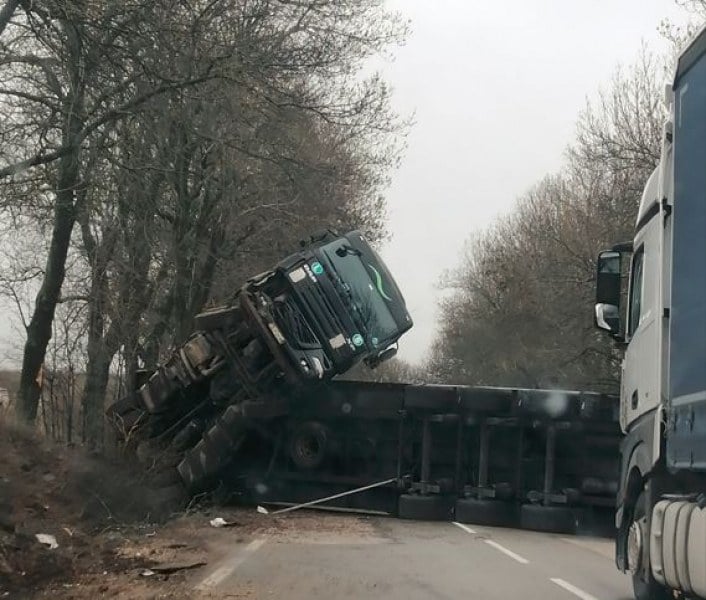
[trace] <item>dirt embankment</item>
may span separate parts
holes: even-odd
[[[156,535],[155,511],[138,472],[120,462],[89,456],[79,450],[48,445],[29,432],[6,424],[0,424],[0,582],[0,597],[19,598],[48,597],[75,598],[94,597],[159,597],[161,592],[150,582],[141,583],[140,572],[174,558],[169,539],[160,539],[160,545],[150,544],[150,536]],[[189,549],[181,547],[181,559],[191,560]],[[154,581],[163,581],[172,574],[155,573]],[[163,597],[181,597],[175,589]],[[125,586],[120,579],[128,576],[132,584]],[[126,552],[125,547],[132,547],[133,551]]]

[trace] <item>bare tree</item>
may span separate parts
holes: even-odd
[[[51,240],[44,273],[27,330],[17,413],[25,420],[32,421],[36,414],[39,391],[36,380],[50,338],[54,314],[65,275],[65,264],[77,215],[81,212],[82,188],[89,176],[84,151],[96,138],[102,139],[114,124],[162,94],[210,80],[216,68],[226,62],[221,54],[197,62],[185,77],[174,78],[167,64],[180,54],[153,56],[143,50],[175,34],[170,19],[174,14],[173,7],[156,3],[99,6],[75,0],[55,9],[34,9],[17,28],[18,32],[7,46],[14,49],[3,61],[8,67],[6,85],[0,92],[12,106],[19,125],[5,132],[7,154],[25,154],[29,156],[8,166],[0,174],[17,176],[29,166],[56,161],[46,174],[53,190]],[[170,52],[179,47],[178,41],[171,39]]]
[[[513,212],[468,244],[459,268],[445,282],[455,291],[442,305],[442,323],[429,364],[434,378],[476,383],[543,387],[564,386],[616,391],[618,383],[618,357],[593,328],[592,311],[594,288],[595,258],[600,250],[620,240],[630,239],[643,186],[658,160],[662,116],[658,61],[646,51],[632,68],[618,71],[607,89],[580,115],[575,142],[569,147],[567,164],[559,174],[547,177],[519,199]]]

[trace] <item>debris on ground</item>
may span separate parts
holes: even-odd
[[[233,527],[239,525],[239,523],[235,521],[227,521],[221,517],[218,517],[210,520],[210,525],[215,528]]]
[[[57,542],[55,536],[49,534],[39,533],[34,535],[38,542],[47,546],[51,550],[55,549],[59,547]]]
[[[167,575],[182,571],[195,569],[206,565],[206,561],[194,561],[194,562],[175,564],[159,564],[152,567],[152,571],[156,573],[167,574]]]

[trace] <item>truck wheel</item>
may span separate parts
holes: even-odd
[[[241,406],[230,406],[203,435],[197,444],[183,453],[177,467],[182,480],[191,493],[207,490],[220,471],[233,460],[247,436],[247,420],[243,417]]]
[[[289,455],[293,463],[298,469],[311,471],[321,467],[327,458],[329,442],[329,430],[323,425],[317,422],[308,422],[302,424],[294,430],[290,438],[289,445]]]
[[[175,453],[181,453],[193,447],[201,438],[202,433],[205,428],[202,423],[196,420],[191,420],[186,426],[175,435],[170,444],[170,450]]]
[[[455,518],[457,522],[491,526],[508,527],[516,526],[517,521],[517,510],[515,505],[509,502],[499,500],[468,498],[463,498],[456,501]]]
[[[106,413],[111,416],[116,415],[121,415],[131,411],[142,409],[135,393],[132,393],[120,399],[113,403],[107,408]]]
[[[558,506],[546,506],[538,504],[525,504],[521,506],[520,515],[520,525],[522,529],[527,529],[545,532],[556,533],[574,533],[576,529],[576,517],[573,511],[569,508]]]
[[[633,591],[636,600],[671,600],[674,594],[654,579],[650,568],[643,569],[641,563],[644,555],[642,547],[634,548],[636,560],[630,567],[632,574]],[[647,508],[646,509],[647,501],[646,495],[643,489],[634,507],[631,529],[635,528],[639,528],[642,533],[639,537],[643,541],[640,543],[649,543],[649,538],[644,526],[639,522],[646,516]]]
[[[137,427],[146,423],[148,415],[141,406],[135,394],[131,394],[110,405],[106,411],[107,418],[112,422],[113,428],[121,441],[125,441]]]
[[[434,521],[451,520],[453,516],[454,503],[452,497],[437,495],[422,495],[404,494],[399,497],[398,508],[398,516],[403,519],[427,521]]]

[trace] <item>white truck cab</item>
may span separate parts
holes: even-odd
[[[673,599],[675,591],[687,597],[706,598],[706,29],[695,38],[678,59],[674,80],[667,90],[668,117],[662,131],[661,162],[646,183],[637,217],[633,241],[600,253],[597,266],[596,326],[609,332],[625,349],[621,378],[621,424],[625,437],[621,447],[621,478],[616,517],[616,561],[619,569],[632,573],[635,598],[639,600]],[[625,276],[628,280],[627,303],[622,301]]]

